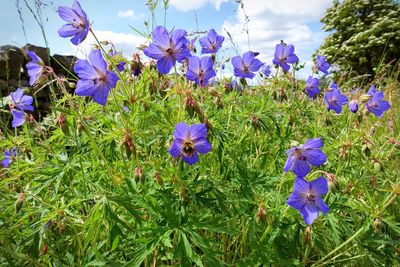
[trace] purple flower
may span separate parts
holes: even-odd
[[[374,91],[372,95],[372,98],[368,100],[367,104],[366,102],[366,107],[370,112],[374,113],[377,117],[381,118],[383,116],[384,112],[388,110],[391,107],[387,100],[383,100],[384,96],[383,92],[376,92],[374,87]]]
[[[272,66],[265,64],[261,67],[261,71],[262,73],[265,77],[269,77],[269,76],[271,73],[270,67]]]
[[[45,69],[44,68],[44,63],[42,59],[36,55],[36,53],[32,51],[26,50],[27,55],[28,54],[32,61],[27,63],[26,66],[28,72],[29,78],[30,76],[29,85],[32,86],[38,81],[38,80],[43,73]]]
[[[34,109],[34,107],[32,105],[33,101],[33,97],[31,96],[26,95],[22,94],[24,93],[22,89],[20,88],[19,88],[15,91],[17,92],[11,92],[10,94],[12,101],[13,99],[14,104],[19,110],[23,111],[27,110],[29,111],[33,111]]]
[[[61,18],[68,23],[62,26],[58,31],[59,35],[64,38],[73,36],[71,42],[75,45],[79,45],[83,41],[84,41],[88,33],[90,26],[90,24],[86,14],[82,9],[78,1],[75,0],[72,6],[72,8],[64,6],[58,6],[58,13]]]
[[[100,50],[94,50],[89,53],[88,60],[81,60],[80,58],[74,66],[74,71],[76,72],[80,79],[77,83],[75,93],[80,96],[89,96],[93,97],[93,101],[102,105],[106,105],[107,99],[110,89],[114,88],[118,80],[117,75],[113,72],[107,70],[107,64],[102,55]]]
[[[174,141],[172,145],[169,150],[169,152],[174,158],[182,157],[182,159],[190,165],[196,163],[199,159],[198,153],[204,154],[209,152],[211,149],[211,144],[206,140],[207,133],[207,129],[204,123],[198,124],[194,124],[189,127],[185,122],[181,122],[176,125],[174,135]]]
[[[319,71],[320,71],[328,75],[328,69],[330,68],[330,64],[326,61],[326,57],[325,56],[321,56],[317,54],[316,57],[316,65]]]
[[[371,85],[369,91],[368,89],[367,95],[371,97],[371,98],[377,93],[376,89],[374,85]]]
[[[358,110],[358,103],[357,99],[354,99],[350,101],[349,104],[349,108],[351,112],[356,113]]]
[[[119,72],[122,72],[125,68],[126,62],[121,61],[116,64],[116,67]],[[119,54],[119,52],[114,50],[114,51],[112,50],[108,52],[108,55],[111,57],[115,57],[116,59]]]
[[[160,73],[167,74],[175,64],[177,60],[179,62],[191,56],[190,52],[187,47],[188,41],[186,37],[187,31],[178,29],[170,33],[162,26],[157,26],[152,33],[152,43],[149,44],[148,48],[143,49],[144,54],[149,57],[157,60],[157,68]]]
[[[12,161],[16,156],[17,155],[17,151],[16,147],[13,147],[13,148],[4,152],[4,159],[2,161],[2,165],[4,168],[8,168]]]
[[[215,53],[220,49],[225,38],[222,36],[217,34],[215,30],[214,29],[210,29],[206,37],[203,37],[199,39],[200,44],[202,48],[201,54],[211,53]]]
[[[332,81],[331,81],[329,85],[329,91],[338,90],[339,90],[339,86],[335,83]]]
[[[305,144],[291,149],[287,150],[288,158],[286,162],[284,167],[284,171],[288,172],[291,168],[297,176],[304,177],[310,172],[310,168],[309,164],[315,166],[319,166],[325,163],[327,157],[319,148],[323,147],[323,143],[321,138],[317,138],[315,139],[311,139],[307,140]]]
[[[310,75],[307,81],[306,80],[306,85],[305,89],[309,98],[313,98],[316,95],[320,93],[320,91],[318,87],[319,83],[319,79],[318,78],[314,78],[311,76]]]
[[[234,68],[234,75],[238,77],[245,78],[249,78],[251,79],[256,75],[252,72],[255,72],[259,70],[263,64],[261,61],[255,58],[259,53],[249,51],[245,53],[244,53],[242,57],[238,56],[232,57],[231,62]]]
[[[211,57],[207,56],[201,58],[194,56],[188,59],[188,66],[186,74],[186,78],[192,81],[195,81],[197,85],[198,85],[202,87],[208,84],[209,80],[210,79],[217,75],[213,68],[213,61]]]
[[[340,114],[342,110],[342,106],[348,103],[348,98],[343,94],[341,94],[340,89],[337,89],[329,92],[325,92],[324,100],[326,105],[328,109],[329,112],[329,110],[333,110],[338,114]]]
[[[300,177],[296,177],[294,186],[294,190],[287,201],[287,204],[293,208],[299,210],[306,224],[311,225],[318,217],[320,209],[325,215],[329,211],[329,207],[324,201],[321,196],[328,192],[328,183],[325,177],[320,177],[310,182],[307,181]]]
[[[13,116],[12,125],[13,129],[14,128],[21,126],[25,121],[26,117],[25,118],[25,113],[23,111],[15,109],[12,109],[11,111]]]
[[[294,46],[292,45],[278,44],[276,46],[274,58],[272,62],[273,62],[273,64],[281,66],[284,71],[287,72],[290,68],[289,64],[287,63],[292,64],[300,60],[298,58],[294,53]]]

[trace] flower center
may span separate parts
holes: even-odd
[[[190,141],[186,141],[182,146],[182,151],[184,155],[188,157],[192,156],[192,155],[194,152],[195,151],[193,143]]]
[[[315,202],[316,196],[310,193],[306,195],[306,200],[309,202]]]
[[[300,148],[295,148],[294,152],[293,150],[293,155],[294,155],[296,159],[302,160],[306,160],[306,158],[303,154],[303,150]]]

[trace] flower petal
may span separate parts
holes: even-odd
[[[202,139],[205,139],[207,135],[207,128],[204,123],[199,123],[201,124],[193,124],[190,128],[190,140],[195,143],[196,142]]]
[[[192,165],[197,162],[199,161],[199,157],[197,153],[195,152],[190,156],[189,157],[184,155],[183,153],[182,155],[182,159],[190,165]]]
[[[179,140],[174,140],[174,141],[171,146],[169,150],[170,155],[176,158],[182,155],[182,146],[181,142],[177,141]]]
[[[306,224],[310,225],[318,218],[319,212],[318,208],[314,205],[308,204],[309,205],[305,205],[300,211],[300,212],[304,219]]]
[[[175,128],[174,137],[177,139],[183,140],[190,137],[190,130],[189,126],[185,123],[183,122],[179,122],[181,123],[176,124]]]
[[[299,159],[295,159],[293,165],[292,169],[295,174],[301,177],[305,177],[310,171],[310,168],[306,160]]]
[[[326,194],[328,191],[328,183],[326,178],[324,177],[320,177],[310,182],[311,187],[312,191],[319,195],[320,196]]]
[[[211,151],[212,148],[210,143],[205,139],[202,139],[195,142],[194,141],[194,146],[195,150],[202,154],[205,154]]]

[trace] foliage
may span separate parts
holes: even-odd
[[[400,51],[400,5],[399,1],[391,0],[349,0],[341,1],[335,0],[333,6],[327,10],[325,17],[320,21],[324,23],[323,29],[331,34],[325,40],[319,49],[319,53],[327,56],[329,61],[339,66],[341,72],[350,72],[352,76],[368,74],[372,75],[379,74],[383,67],[387,64],[394,66],[398,63]]]

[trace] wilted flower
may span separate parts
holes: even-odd
[[[17,149],[18,148],[14,147],[13,148],[4,152],[4,159],[2,161],[2,165],[4,168],[8,168],[12,161],[15,156],[16,158],[17,153]]]
[[[316,57],[316,65],[319,71],[320,71],[328,75],[328,69],[330,68],[330,64],[326,61],[326,57],[317,54]]]
[[[310,139],[306,141],[306,143],[300,146],[290,149],[286,151],[288,158],[286,162],[284,167],[284,171],[288,172],[291,168],[296,176],[304,177],[310,172],[310,168],[309,164],[315,166],[319,166],[325,163],[327,157],[320,149],[323,145],[322,138],[317,138],[315,139]]]
[[[201,58],[194,56],[193,56],[188,59],[188,66],[186,74],[186,78],[192,81],[195,81],[197,85],[201,86],[202,87],[208,84],[209,80],[210,79],[216,76],[216,73],[213,68],[213,61],[211,57],[207,56]]]
[[[387,111],[390,107],[390,103],[389,105],[388,101],[384,100],[384,96],[383,92],[377,92],[374,86],[372,85],[369,90],[367,94],[371,96],[371,97],[366,104],[366,108],[371,112],[375,114],[379,118],[383,116],[384,112]]]
[[[77,83],[75,93],[80,96],[89,96],[93,97],[93,101],[102,105],[106,105],[107,99],[110,89],[114,88],[118,80],[117,75],[113,72],[107,70],[107,64],[102,55],[100,50],[94,50],[89,53],[88,60],[81,60],[80,58],[74,66],[74,71],[76,72],[80,79]]]
[[[349,104],[349,108],[351,112],[356,113],[358,110],[358,100],[356,99],[354,99],[350,101]]]
[[[328,185],[327,181],[325,177],[320,177],[310,182],[307,181],[300,177],[296,177],[294,186],[294,190],[287,202],[288,205],[295,209],[299,210],[306,224],[311,225],[318,217],[320,209],[325,215],[329,210],[329,208],[322,198],[321,196],[328,192]]]
[[[32,61],[28,62],[26,65],[27,70],[30,78],[29,83],[30,86],[33,86],[38,80],[43,73],[45,69],[44,67],[44,63],[42,59],[36,55],[36,53],[32,51],[26,50],[27,55],[28,54]]]
[[[319,83],[319,79],[318,78],[314,78],[311,76],[310,75],[306,82],[306,86],[305,89],[307,94],[309,98],[311,98],[318,94],[319,94],[320,91],[318,87]]]
[[[244,78],[248,78],[252,79],[255,75],[253,72],[255,72],[259,70],[263,64],[261,61],[255,58],[259,53],[250,51],[244,53],[242,57],[238,56],[232,57],[231,62],[234,68],[234,75],[238,77]]]
[[[272,62],[273,62],[273,64],[281,66],[284,71],[287,72],[290,68],[289,64],[287,63],[292,64],[299,61],[298,57],[294,54],[294,45],[278,44],[276,46],[274,58]]]
[[[214,29],[210,29],[207,35],[207,36],[200,38],[199,41],[202,48],[201,54],[211,53],[216,53],[222,45],[223,42],[225,38],[222,36],[217,34],[215,30]]]
[[[157,26],[152,33],[152,43],[149,44],[148,48],[143,49],[144,54],[149,57],[157,60],[157,68],[160,73],[167,74],[175,64],[177,60],[179,62],[191,56],[190,52],[187,47],[188,41],[186,37],[187,31],[178,29],[174,30],[170,35],[166,28],[162,26]]]
[[[79,45],[83,41],[84,41],[88,33],[90,26],[90,24],[86,14],[82,9],[78,1],[75,0],[72,6],[72,8],[64,6],[58,6],[58,13],[61,18],[68,23],[62,26],[58,31],[59,35],[64,38],[73,36],[71,42],[75,45]]]
[[[272,66],[265,64],[261,67],[261,72],[265,77],[269,77],[269,76],[271,73],[270,67]]]
[[[189,127],[185,122],[181,122],[176,125],[174,135],[174,141],[172,145],[169,150],[169,152],[172,156],[176,158],[181,157],[186,162],[191,165],[197,162],[199,159],[198,153],[204,154],[209,152],[211,149],[211,144],[206,140],[207,132],[207,128],[204,123],[198,124],[194,124]]]
[[[339,87],[338,89],[334,89],[334,90],[329,92],[325,92],[324,100],[326,105],[328,109],[329,112],[329,110],[333,110],[338,114],[340,114],[342,110],[342,106],[348,103],[348,99],[345,95],[341,93]]]

